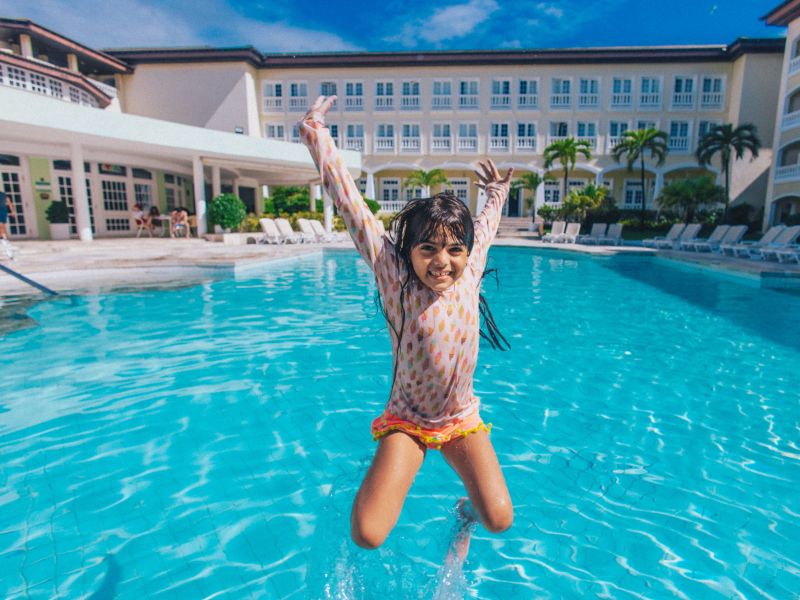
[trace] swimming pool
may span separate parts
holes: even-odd
[[[789,597],[800,588],[800,485],[799,297],[645,257],[595,258],[555,252],[494,248],[490,259],[500,272],[500,288],[486,285],[493,312],[513,348],[505,354],[482,348],[475,386],[515,503],[515,526],[499,537],[477,531],[461,579],[445,590],[441,568],[461,484],[437,453],[430,453],[413,487],[397,528],[378,552],[358,550],[347,538],[350,504],[374,450],[368,426],[385,402],[391,369],[388,336],[375,304],[370,273],[353,252],[329,252],[276,264],[250,276],[175,289],[60,298],[33,306],[27,313],[38,325],[0,337],[0,597],[432,598],[631,597]]]

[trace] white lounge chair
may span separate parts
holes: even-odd
[[[267,218],[260,218],[259,222],[263,235],[259,242],[265,244],[282,244],[284,241],[273,219]]]
[[[681,223],[677,223],[672,225],[666,236],[657,236],[653,238],[649,238],[642,241],[642,245],[646,247],[651,247],[655,248],[657,243],[660,241],[668,241],[671,245],[680,235],[683,231],[686,225]]]
[[[705,242],[699,242],[694,244],[694,250],[698,252],[708,251],[711,252],[718,252],[721,245],[726,244],[738,244],[741,240],[746,232],[748,227],[745,225],[739,225],[737,226],[731,226],[725,234],[720,240],[713,241],[709,240]]]
[[[565,221],[554,221],[552,225],[551,232],[543,236],[542,239],[543,242],[553,242],[557,240],[557,238],[564,234],[566,223]]]
[[[749,258],[756,254],[756,250],[764,247],[768,247],[780,234],[785,229],[785,225],[776,225],[767,230],[758,241],[742,242],[738,244],[724,244],[720,245],[720,251],[724,254],[728,254],[732,256],[737,256],[745,258]]]
[[[292,228],[288,220],[284,218],[275,219],[275,223],[284,241],[290,243],[301,243],[309,241],[313,241],[313,237],[310,238],[306,235],[300,232],[295,232]]]
[[[795,262],[800,264],[800,246],[794,245],[794,246],[784,249],[775,250],[775,255],[780,263],[789,262]]]
[[[623,241],[622,236],[623,224],[619,223],[609,225],[607,233],[605,236],[601,237],[599,243],[605,245],[622,245]]]
[[[654,246],[658,249],[678,249],[682,241],[686,240],[695,239],[702,227],[702,224],[689,224],[683,229],[678,237],[674,240],[657,240]]]
[[[722,240],[730,228],[730,225],[717,225],[708,238],[696,238],[685,240],[681,240],[680,245],[680,250],[694,250],[695,244],[709,242],[716,243]]]
[[[606,235],[607,223],[594,223],[588,235],[584,235],[578,236],[577,241],[578,243],[589,244],[599,244],[601,239]]]
[[[574,244],[579,236],[581,225],[580,223],[568,223],[566,227],[566,231],[554,241],[561,243],[570,243]]]
[[[757,257],[763,260],[769,260],[773,258],[780,261],[778,253],[783,251],[792,250],[797,239],[800,235],[800,225],[787,227],[779,234],[769,246],[760,248],[752,252],[750,257]]]
[[[300,229],[300,233],[305,237],[307,241],[314,242],[321,242],[328,241],[325,236],[319,236],[313,229],[309,220],[301,218],[298,218],[297,221],[298,226]]]

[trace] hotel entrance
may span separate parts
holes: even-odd
[[[4,192],[11,201],[14,207],[15,216],[9,216],[7,227],[10,238],[29,238],[36,237],[36,233],[33,229],[32,224],[34,211],[29,201],[24,198],[23,191],[23,178],[19,158],[15,156],[5,155],[0,155],[0,190]]]

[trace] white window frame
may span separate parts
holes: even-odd
[[[727,77],[723,74],[705,74],[700,76],[698,89],[699,99],[699,109],[702,111],[723,111],[726,101]],[[707,94],[703,91],[703,85],[706,79],[711,79],[712,81],[716,79],[720,80],[720,92],[711,92]],[[719,103],[708,103],[704,101],[706,95],[720,94]]]
[[[520,152],[535,152],[537,148],[537,139],[539,130],[537,121],[516,121],[515,151]],[[525,128],[525,135],[521,136],[519,132],[521,126]],[[530,135],[530,129],[532,125],[533,131],[533,135]]]
[[[480,141],[480,132],[478,122],[458,122],[457,141],[456,146],[458,152],[477,152],[479,149]],[[474,128],[475,134],[474,136],[463,136],[461,132],[463,127],[470,128]],[[463,143],[462,140],[474,140],[474,142]]]
[[[664,79],[662,75],[645,74],[638,77],[637,100],[636,105],[640,111],[661,111],[663,106],[664,98]],[[657,102],[649,103],[643,103],[642,100],[644,95],[643,88],[644,81],[645,79],[657,81],[659,89],[657,93],[651,91],[646,95],[651,96],[657,96]]]
[[[345,149],[363,152],[366,146],[365,141],[365,134],[364,136],[365,129],[363,123],[347,123],[345,129]],[[355,131],[359,126],[361,129],[361,135],[351,135],[351,131]]]
[[[452,110],[453,106],[453,79],[449,78],[436,78],[431,81],[431,110]],[[450,94],[438,94],[434,93],[436,83],[447,83],[450,87]],[[445,102],[442,98],[448,98]],[[436,98],[441,99],[437,101]]]
[[[579,110],[599,110],[601,106],[602,90],[602,78],[598,76],[596,77],[578,77],[578,102],[577,106]],[[584,95],[580,90],[580,86],[583,81],[592,82],[596,82],[596,93],[589,92]],[[582,100],[586,100],[591,101],[588,103],[583,103]]]
[[[573,77],[551,77],[550,82],[550,89],[549,104],[550,110],[571,110],[573,103],[572,101],[574,93],[574,84]],[[563,93],[563,83],[569,83],[569,93]],[[555,91],[555,82],[560,82],[559,91],[557,94]]]
[[[360,112],[364,111],[365,83],[363,80],[355,79],[348,79],[343,82],[343,87],[345,94],[344,108],[346,112]],[[351,95],[347,93],[347,86],[352,84],[354,92],[357,85],[361,85],[361,94],[353,94]]]
[[[613,76],[611,79],[609,102],[609,108],[612,110],[632,110],[634,106],[635,82],[633,77],[625,76]],[[621,88],[624,88],[624,82],[630,82],[630,92],[623,91],[617,92],[614,91],[614,83],[617,81],[622,82]],[[628,102],[624,101],[627,96]]]
[[[672,92],[670,96],[670,111],[695,111],[697,104],[698,88],[697,75],[687,75],[675,74],[672,79]],[[691,95],[691,103],[682,103],[676,104],[676,99],[679,93],[676,91],[678,80],[684,81],[691,81],[692,92],[681,91],[680,96],[687,96]]]
[[[511,110],[513,107],[513,85],[514,79],[509,76],[493,76],[491,80],[490,95],[490,110]],[[508,85],[508,94],[503,94],[502,92],[494,93],[495,84],[499,84],[501,91],[504,83]]]
[[[459,90],[458,93],[458,110],[480,110],[480,78],[467,78],[458,79]],[[476,93],[464,94],[461,93],[461,83],[475,84]],[[474,98],[474,104],[471,100],[466,104],[462,104],[462,98]]]
[[[290,112],[305,112],[308,108],[308,80],[294,80],[287,82],[286,86],[290,92],[288,96],[289,100],[288,108]],[[301,86],[305,86],[306,95],[304,96],[299,94],[294,96],[292,93],[292,86],[297,86],[299,93]]]
[[[668,135],[669,137],[668,145],[669,151],[675,153],[692,153],[692,119],[670,119]],[[686,128],[687,134],[685,137],[687,141],[687,148],[677,148],[671,147],[671,142],[674,138],[672,135],[672,125],[675,123],[685,123],[687,127]]]
[[[396,152],[397,146],[397,133],[394,123],[375,123],[374,146],[374,154],[392,154]],[[387,135],[381,136],[379,134],[381,126],[384,128],[384,134],[390,127],[392,131],[392,136]],[[392,140],[390,144],[387,142],[380,140]]]
[[[444,153],[451,153],[453,150],[453,128],[451,122],[433,122],[431,125],[431,143],[430,152],[439,154]],[[444,135],[443,130],[446,126],[448,134]],[[439,128],[439,133],[437,136],[437,128]]]
[[[517,110],[538,110],[541,90],[541,78],[537,77],[522,77],[517,80]],[[529,90],[524,94],[519,90],[523,81],[527,83],[529,88],[531,83],[534,83],[536,88],[536,92],[532,94]]]
[[[391,111],[395,110],[394,100],[396,88],[395,87],[395,83],[393,79],[379,79],[374,81],[374,111]],[[387,85],[391,85],[392,93],[390,94],[385,93]],[[378,92],[378,86],[383,84],[384,93],[380,94]]]
[[[491,122],[489,126],[489,152],[493,153],[502,152],[509,152],[511,147],[511,130],[510,123],[505,121],[500,122]],[[505,128],[505,135],[502,135],[503,128]]]
[[[420,111],[422,106],[422,84],[420,79],[404,79],[400,81],[400,110],[407,111]],[[403,88],[406,84],[417,85],[417,93],[406,95]],[[410,100],[415,98],[417,101]]]
[[[264,135],[265,139],[281,140],[285,140],[285,125],[281,123],[266,123],[264,126]],[[269,135],[269,128],[280,128],[282,134],[278,135]],[[274,133],[278,133],[275,130]]]
[[[422,149],[422,129],[419,122],[405,122],[400,125],[400,151],[403,153],[420,153]],[[416,127],[417,136],[406,136],[406,130],[407,128],[411,129]],[[410,142],[416,138],[416,142]]]

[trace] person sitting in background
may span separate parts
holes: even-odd
[[[187,209],[181,207],[177,207],[171,212],[170,227],[170,237],[184,237],[188,240],[190,238],[189,215]]]
[[[158,207],[154,205],[155,206],[151,206],[145,219],[145,224],[152,232],[156,226],[156,225],[161,226],[160,213]]]

